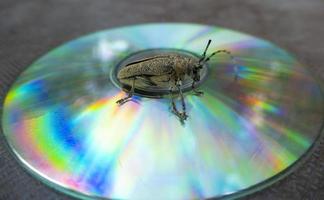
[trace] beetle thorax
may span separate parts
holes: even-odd
[[[182,77],[186,75],[191,76],[192,74],[193,69],[198,62],[198,60],[193,58],[187,57],[179,57],[175,59],[173,69],[174,67],[175,72],[177,76],[181,76]]]

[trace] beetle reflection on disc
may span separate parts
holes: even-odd
[[[36,61],[23,72],[12,86],[6,97],[3,109],[2,122],[3,130],[9,145],[22,165],[36,177],[52,187],[80,198],[139,199],[184,199],[240,196],[261,188],[288,174],[294,165],[304,157],[319,136],[323,118],[323,98],[316,82],[303,66],[285,51],[266,41],[241,33],[213,26],[176,23],[166,24],[146,24],[117,28],[95,33],[69,42],[51,51]],[[226,56],[216,56],[211,59],[205,71],[205,78],[197,87],[205,94],[200,97],[193,95],[191,90],[184,91],[189,117],[183,126],[170,111],[170,102],[168,96],[156,97],[139,91],[126,105],[120,106],[115,102],[126,95],[115,78],[116,68],[127,59],[145,55],[138,52],[152,52],[159,50],[179,51],[194,55],[201,55],[208,39],[212,39],[211,50],[225,49],[232,52],[237,59],[238,65],[235,69]],[[238,80],[234,82],[233,77],[237,72]]]

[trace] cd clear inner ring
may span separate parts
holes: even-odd
[[[199,56],[191,52],[183,50],[175,49],[162,48],[158,49],[150,49],[136,52],[127,57],[120,61],[112,71],[110,77],[112,82],[118,87],[127,91],[131,91],[131,83],[128,85],[122,83],[118,80],[117,75],[118,71],[124,67],[128,64],[132,62],[148,58],[159,55],[170,54],[176,54],[182,56],[189,56],[195,58],[199,58]],[[164,85],[148,86],[149,85],[144,86],[139,85],[135,83],[134,93],[137,95],[142,96],[153,98],[159,98],[165,95],[170,94],[170,87],[173,83],[169,81]],[[204,64],[202,69],[200,71],[200,81],[195,82],[195,88],[197,88],[206,80],[208,64]],[[190,77],[186,76],[186,78],[182,82],[181,88],[183,92],[187,92],[192,90],[192,85],[193,81]],[[174,87],[173,93],[178,93]]]

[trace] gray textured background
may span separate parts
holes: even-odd
[[[118,26],[149,22],[189,22],[216,25],[241,31],[267,39],[296,55],[299,60],[309,66],[309,70],[314,73],[323,89],[324,83],[324,38],[324,0],[247,0],[243,1],[233,0],[162,0],[155,1],[149,0],[132,1],[122,0],[93,0],[89,1],[71,0],[57,0],[53,1],[37,0],[0,0],[0,96],[1,106],[4,97],[10,86],[18,75],[34,60],[51,49],[66,41],[91,32]],[[303,164],[294,172],[282,180],[265,189],[245,197],[249,199],[324,199],[324,139],[321,143]],[[73,199],[51,189],[30,176],[20,167],[6,148],[2,134],[0,134],[0,199]]]

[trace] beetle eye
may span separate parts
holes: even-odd
[[[202,69],[202,65],[199,65],[199,64],[194,67],[196,70]]]
[[[199,73],[196,73],[194,77],[193,78],[194,81],[199,81],[200,80],[200,76]]]

